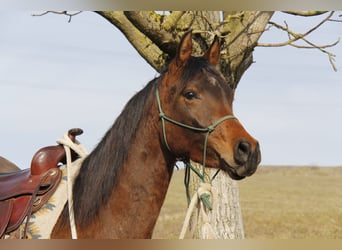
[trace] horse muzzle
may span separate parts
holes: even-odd
[[[258,166],[261,161],[261,156],[260,147],[257,141],[253,147],[251,143],[246,140],[242,140],[236,144],[234,148],[233,159],[233,163],[229,163],[229,161],[223,158],[221,162],[221,168],[228,173],[231,178],[235,180],[239,180],[251,175],[254,174]]]

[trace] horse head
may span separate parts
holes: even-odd
[[[261,160],[261,155],[258,141],[249,134],[234,115],[232,106],[234,97],[234,91],[217,68],[220,60],[220,47],[219,40],[216,36],[206,53],[199,57],[192,56],[192,32],[187,32],[182,38],[176,53],[175,58],[170,61],[166,70],[162,73],[157,90],[157,98],[160,115],[162,122],[162,129],[160,129],[160,135],[167,150],[173,153],[177,158],[188,159],[198,162],[202,162],[208,167],[221,169],[227,172],[232,179],[238,180],[253,174]]]

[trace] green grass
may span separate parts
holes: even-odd
[[[240,203],[242,210],[246,239],[342,239],[342,168],[312,167],[260,167],[256,174],[239,182],[240,196]],[[177,238],[180,232],[186,211],[186,199],[182,179],[184,175],[184,171],[176,171],[173,176],[167,196],[155,229],[153,238],[162,238],[173,239]]]

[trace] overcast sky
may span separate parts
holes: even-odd
[[[89,151],[96,145],[111,125],[129,98],[157,74],[135,51],[118,30],[98,15],[86,12],[74,17],[70,24],[67,17],[52,14],[41,17],[34,17],[30,15],[38,12],[0,12],[0,155],[16,163],[22,168],[28,167],[32,156],[40,147],[51,145],[71,127],[81,127],[85,132],[79,139]],[[255,62],[245,74],[240,82],[235,96],[234,113],[250,133],[260,141],[262,153],[262,165],[301,165],[342,166],[342,117],[342,42],[330,50],[336,54],[337,73],[333,71],[326,55],[316,50],[300,50],[293,48],[256,48],[254,55]],[[309,38],[318,44],[331,43],[342,37],[342,23],[330,23]],[[273,19],[281,23],[285,18],[294,31],[302,31],[319,22],[320,18],[300,18],[278,14]],[[262,42],[284,41],[287,37],[272,29],[263,35]]]

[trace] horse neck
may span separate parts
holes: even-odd
[[[164,200],[169,184],[172,173],[174,161],[173,157],[168,155],[168,153],[162,149],[158,133],[159,119],[157,115],[150,114],[149,116],[145,115],[137,131],[135,140],[132,144],[128,158],[123,164],[119,179],[107,204],[99,212],[99,216],[92,225],[80,232],[80,237],[104,238],[150,238]],[[157,110],[157,106],[152,105],[152,110]]]

